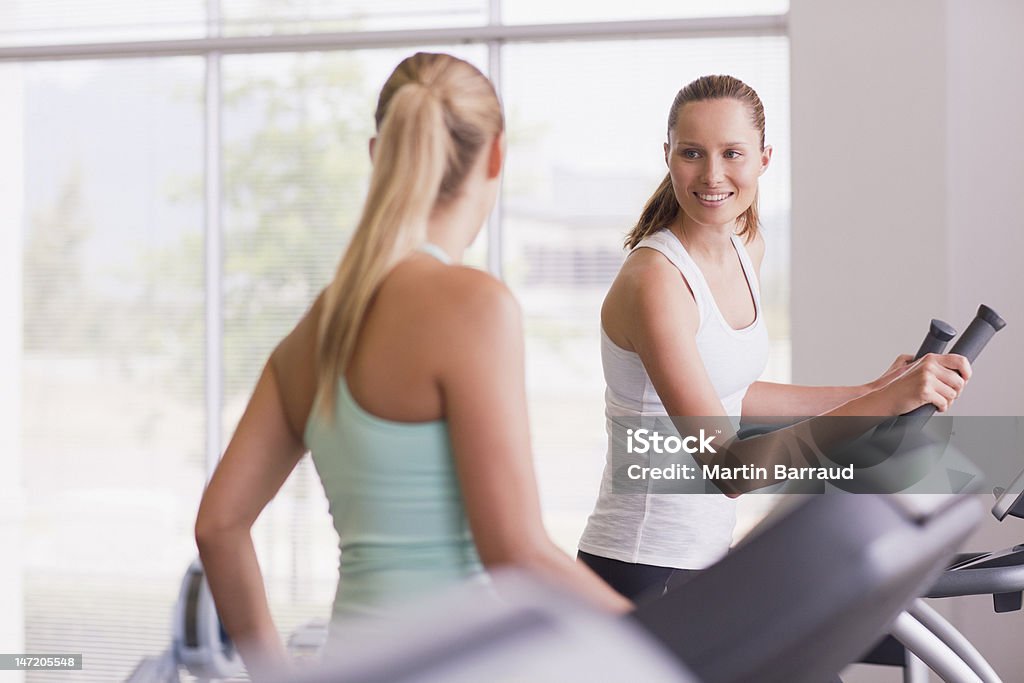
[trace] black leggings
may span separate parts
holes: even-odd
[[[670,588],[682,584],[700,572],[700,570],[681,569],[626,562],[598,556],[582,551],[578,551],[577,559],[585,564],[620,594],[638,604],[642,604],[661,597]]]

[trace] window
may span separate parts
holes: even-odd
[[[629,21],[657,19],[706,18],[784,14],[788,8],[788,0],[719,0],[712,2],[701,0],[677,0],[671,3],[660,0],[637,0],[627,3],[602,3],[571,1],[554,3],[543,0],[508,0],[502,4],[503,20],[509,24],[541,24],[563,22]]]
[[[0,5],[0,46],[49,45],[75,43],[94,43],[112,41],[158,40],[202,37],[206,32],[206,0],[152,0],[142,3],[131,0],[93,0],[87,3],[76,0],[8,0]]]
[[[23,143],[16,173],[23,174],[21,381],[21,463],[24,509],[23,552],[4,556],[18,559],[23,576],[26,651],[87,653],[89,680],[120,680],[133,666],[140,650],[158,653],[168,644],[167,622],[181,576],[194,549],[189,530],[204,479],[204,380],[203,307],[202,214],[202,59],[190,58],[4,66],[6,81],[18,70]]]
[[[206,2],[147,3],[145,12],[119,0],[82,3],[18,1],[0,5],[0,166],[1,272],[20,272],[15,286],[0,288],[0,310],[18,322],[0,325],[0,371],[14,379],[0,431],[20,435],[20,450],[0,456],[0,538],[13,548],[0,579],[21,590],[0,597],[0,636],[22,638],[26,651],[87,653],[81,680],[122,680],[142,656],[159,654],[169,643],[168,623],[183,572],[195,555],[192,526],[212,449],[224,448],[269,352],[329,279],[361,206],[369,169],[367,146],[376,92],[396,62],[416,48],[451,51],[494,75],[508,119],[509,154],[499,208],[467,257],[472,264],[500,271],[522,303],[526,321],[528,382],[534,447],[547,525],[560,545],[571,551],[593,503],[604,458],[603,389],[597,337],[599,305],[622,259],[621,240],[665,171],[660,153],[668,106],[677,89],[703,72],[730,72],[749,82],[764,98],[775,157],[761,184],[761,208],[769,245],[761,286],[773,339],[772,379],[788,380],[788,42],[781,27],[785,4],[642,2],[602,15],[593,3],[562,3],[555,17],[549,3],[452,0],[427,12],[414,2],[223,0],[218,21],[207,25]],[[319,484],[307,458],[259,520],[253,533],[278,624],[285,633],[313,616],[327,616],[336,578],[336,541]],[[730,37],[727,17],[710,37],[682,23],[676,37],[588,34],[585,22],[741,16],[757,12],[776,17]],[[204,47],[166,47],[158,58],[115,45],[101,57],[88,52],[96,42],[200,40],[209,35],[251,41],[214,59]],[[216,218],[220,261],[206,263],[207,216]],[[204,192],[210,153],[220,161],[219,194],[209,199]],[[339,31],[338,46],[310,51],[304,39]],[[554,20],[581,23],[542,37],[529,26]],[[206,325],[209,293],[220,291],[216,335]],[[48,60],[64,48],[80,50],[69,60]],[[271,34],[294,44],[258,42]]]
[[[264,0],[222,0],[222,15],[225,35],[294,34],[339,31],[391,30],[477,26],[488,23],[488,0],[448,0],[426,3],[416,0],[316,0],[304,2],[284,2]]]

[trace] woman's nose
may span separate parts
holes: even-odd
[[[704,165],[701,181],[710,186],[713,186],[722,180],[722,165],[717,159],[709,158]]]

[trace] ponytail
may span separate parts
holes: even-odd
[[[324,414],[334,413],[338,382],[351,362],[359,332],[373,296],[393,267],[426,240],[427,224],[434,207],[455,197],[487,140],[504,129],[504,121],[493,85],[475,67],[450,55],[418,53],[402,61],[382,88],[375,116],[378,133],[374,151],[374,161],[365,206],[350,243],[325,294],[318,330],[316,358],[318,392]]]
[[[624,241],[625,248],[631,250],[643,239],[649,235],[669,225],[677,218],[680,208],[672,186],[670,174],[666,174],[664,179],[646,203],[639,219]]]
[[[317,366],[322,405],[325,413],[333,413],[337,383],[351,359],[362,322],[371,299],[392,267],[426,240],[426,226],[445,174],[450,141],[440,100],[426,86],[413,82],[400,87],[393,95],[379,132],[366,204],[349,246],[326,293],[319,329]]]
[[[758,205],[759,197],[759,192],[755,192],[755,195],[751,204],[746,210],[738,219],[742,227],[736,234],[740,237],[744,238],[744,243],[748,244],[755,239],[760,228],[760,222]]]

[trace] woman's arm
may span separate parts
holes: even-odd
[[[632,607],[631,603],[613,590],[584,565],[574,561],[553,543],[544,528],[532,460],[524,380],[524,352],[520,310],[508,289],[490,277],[467,269],[452,273],[458,280],[452,294],[459,303],[459,310],[447,326],[445,363],[439,378],[466,512],[480,558],[487,567],[512,566],[524,567],[610,611],[623,612]]]
[[[900,355],[878,379],[861,385],[845,386],[811,386],[775,383],[758,381],[750,386],[744,398],[742,406],[742,414],[744,418],[768,417],[805,417],[823,414],[845,403],[882,388],[905,371],[914,360],[912,355]]]
[[[871,390],[868,385],[852,386],[806,386],[758,381],[751,385],[743,399],[742,408],[742,417],[804,417],[818,415],[849,401],[867,394]]]
[[[663,256],[651,250],[640,250],[628,259],[610,294],[602,315],[606,326],[624,333],[631,347],[638,353],[669,416],[711,418],[726,415],[704,366],[696,344],[699,316],[695,302],[677,271]],[[774,464],[791,464],[793,446],[805,450],[812,444],[824,449],[852,439],[881,422],[885,417],[904,413],[928,402],[944,412],[959,394],[970,375],[969,363],[962,356],[931,354],[909,366],[891,368],[878,382],[885,384],[817,415],[821,417],[863,418],[839,420],[814,420],[739,441],[728,427],[723,428],[714,462],[731,468],[746,464],[772,468]],[[730,496],[775,483],[770,480],[717,482]],[[775,410],[761,406],[768,416]],[[812,449],[805,455],[816,458]],[[715,427],[722,426],[723,421],[716,420]]]
[[[280,488],[305,452],[305,448],[287,423],[272,364],[267,363],[235,432],[203,495],[195,526],[195,534],[204,568],[218,612],[228,633],[237,646],[253,679],[258,680],[260,670],[281,668],[287,661],[285,649],[272,621],[250,530],[259,514]]]

